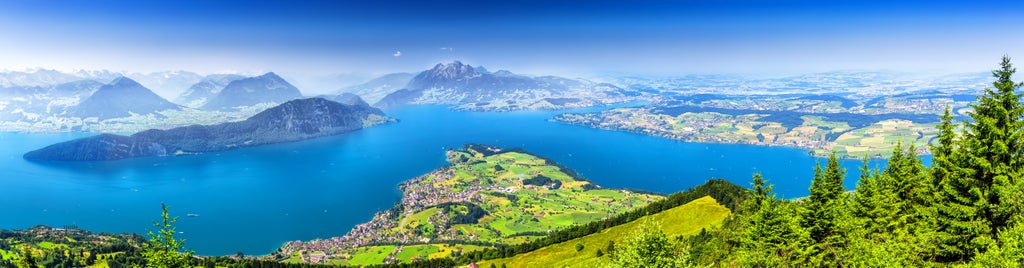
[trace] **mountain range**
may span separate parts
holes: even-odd
[[[294,86],[273,72],[270,72],[260,76],[235,80],[230,82],[206,103],[201,108],[207,110],[233,110],[239,107],[248,106],[264,103],[281,103],[303,97],[300,91]]]
[[[261,112],[243,121],[223,123],[214,125],[196,125],[165,130],[152,129],[127,136],[112,134],[106,134],[59,143],[26,153],[24,158],[34,160],[67,161],[89,161],[112,160],[137,157],[162,156],[198,153],[284,142],[295,141],[343,133],[374,125],[394,121],[386,117],[380,110],[366,105],[347,105],[319,98],[309,98],[289,101]]]
[[[83,99],[88,97],[104,84],[93,80],[80,80],[58,84],[39,86],[15,86],[0,89],[0,121],[37,120],[41,117],[64,114],[68,108],[76,105]]]
[[[206,76],[200,81],[190,86],[187,90],[177,97],[175,98],[174,102],[187,107],[196,108],[204,106],[210,99],[214,97],[225,87],[231,82],[245,78],[244,76],[231,74],[215,74]]]
[[[133,131],[146,128],[182,126],[190,121],[176,116],[203,117],[203,122],[213,123],[244,118],[268,107],[304,97],[297,87],[273,72],[253,77],[230,74],[213,74],[204,76],[186,71],[123,74],[104,70],[67,72],[40,69],[29,71],[0,71],[0,130],[17,131],[98,131]],[[357,95],[377,107],[393,107],[408,104],[448,104],[459,110],[503,111],[508,110],[574,108],[625,100],[622,89],[610,84],[552,76],[531,76],[516,74],[506,70],[491,72],[481,66],[472,66],[456,61],[448,63],[440,63],[430,69],[416,73],[395,73],[382,76],[359,85],[342,88],[339,92]],[[119,121],[113,124],[101,122],[111,119],[131,117],[137,115],[163,117],[171,115],[174,123],[167,124],[143,118]],[[337,94],[322,97],[343,102],[352,101],[352,96]],[[175,109],[184,113],[158,113]],[[204,113],[199,111],[224,112],[228,114]],[[175,96],[172,103],[167,96]]]
[[[602,84],[580,79],[572,79],[554,76],[529,76],[516,74],[506,70],[500,70],[492,73],[482,67],[474,67],[458,61],[448,63],[440,63],[428,70],[419,73],[410,79],[404,87],[387,95],[374,105],[383,108],[413,103],[434,104],[454,104],[463,109],[476,110],[505,110],[559,108],[594,105],[606,99],[622,96],[622,89],[610,84]]]
[[[164,118],[165,114],[159,112],[171,110],[189,110],[190,116],[196,116],[195,109],[228,112],[238,116],[248,116],[268,107],[303,97],[299,90],[279,76],[273,73],[252,77],[230,74],[214,74],[203,77],[190,72],[165,72],[142,75],[151,81],[162,80],[163,85],[188,83],[195,78],[201,78],[171,102],[136,80],[119,74],[107,71],[79,71],[72,74],[49,70],[36,70],[29,72],[0,72],[0,81],[8,86],[0,86],[0,124],[9,123],[2,129],[22,131],[46,130],[50,131],[89,130],[85,125],[99,123],[109,119],[130,117],[136,115],[154,115],[158,118]],[[122,120],[122,124],[154,123],[152,121],[142,120],[126,121]],[[253,106],[258,104],[265,105],[236,114],[239,108]],[[344,99],[351,97],[330,95],[325,98]],[[107,78],[112,75],[118,75],[113,78]],[[157,124],[148,127],[162,126]]]

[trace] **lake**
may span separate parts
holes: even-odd
[[[397,184],[445,165],[444,149],[474,143],[520,148],[554,160],[601,186],[670,193],[698,185],[710,178],[722,178],[747,187],[754,172],[762,172],[782,198],[806,196],[814,163],[823,161],[799,149],[745,145],[690,143],[628,133],[594,129],[546,121],[562,111],[535,111],[492,113],[450,111],[444,106],[408,106],[385,111],[401,122],[325,138],[197,155],[133,159],[107,162],[38,163],[25,161],[20,155],[50,144],[91,135],[82,133],[44,134],[0,133],[0,203],[3,210],[0,220],[1,229],[23,229],[40,224],[55,226],[74,225],[90,231],[145,233],[160,216],[160,202],[168,204],[171,214],[180,216],[176,226],[187,247],[202,255],[268,254],[287,241],[341,236],[356,224],[370,220],[375,212],[389,208],[401,198]],[[848,173],[847,188],[854,188],[860,161],[843,161]],[[600,110],[596,107],[572,112]]]

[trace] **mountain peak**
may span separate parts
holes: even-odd
[[[447,64],[439,63],[428,72],[430,76],[436,78],[453,79],[476,76],[481,74],[471,66],[464,64],[460,61],[457,60]]]
[[[110,82],[108,85],[115,87],[136,87],[134,86],[143,87],[137,82],[127,77],[123,76],[119,76]]]
[[[302,94],[298,89],[273,72],[269,72],[260,76],[240,79],[229,82],[214,96],[209,101],[203,105],[203,109],[207,109],[228,110],[243,106],[250,106],[261,103],[281,103],[295,99],[302,98]]]
[[[280,76],[273,72],[268,72],[258,77],[265,78],[278,79],[282,79]]]
[[[121,76],[100,88],[70,111],[70,115],[83,118],[96,117],[101,120],[131,116],[133,114],[148,114],[163,110],[180,109],[180,107],[160,97],[144,86],[129,78]]]

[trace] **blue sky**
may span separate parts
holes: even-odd
[[[666,75],[702,73],[779,74],[838,70],[961,71],[982,71],[994,68],[1003,54],[1024,58],[1024,1],[546,1],[189,1],[108,1],[0,0],[0,70],[36,67],[63,69],[103,69],[144,72],[183,69],[205,73],[226,71],[300,73],[309,74],[380,73],[423,70],[438,62],[458,59],[493,70],[506,69],[521,73],[579,75],[602,73],[640,73]]]

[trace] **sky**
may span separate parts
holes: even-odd
[[[1024,59],[1024,1],[735,1],[727,0],[705,1],[563,1],[557,0],[477,1],[219,1],[1,0],[0,5],[0,69],[46,68],[62,70],[95,69],[140,72],[187,70],[202,73],[232,72],[257,73],[272,71],[294,76],[362,77],[393,72],[416,72],[454,59],[493,70],[504,69],[519,73],[579,76],[614,73],[669,75],[726,73],[735,74],[788,74],[842,70],[881,70],[947,72],[985,71],[995,68],[1004,53]]]

